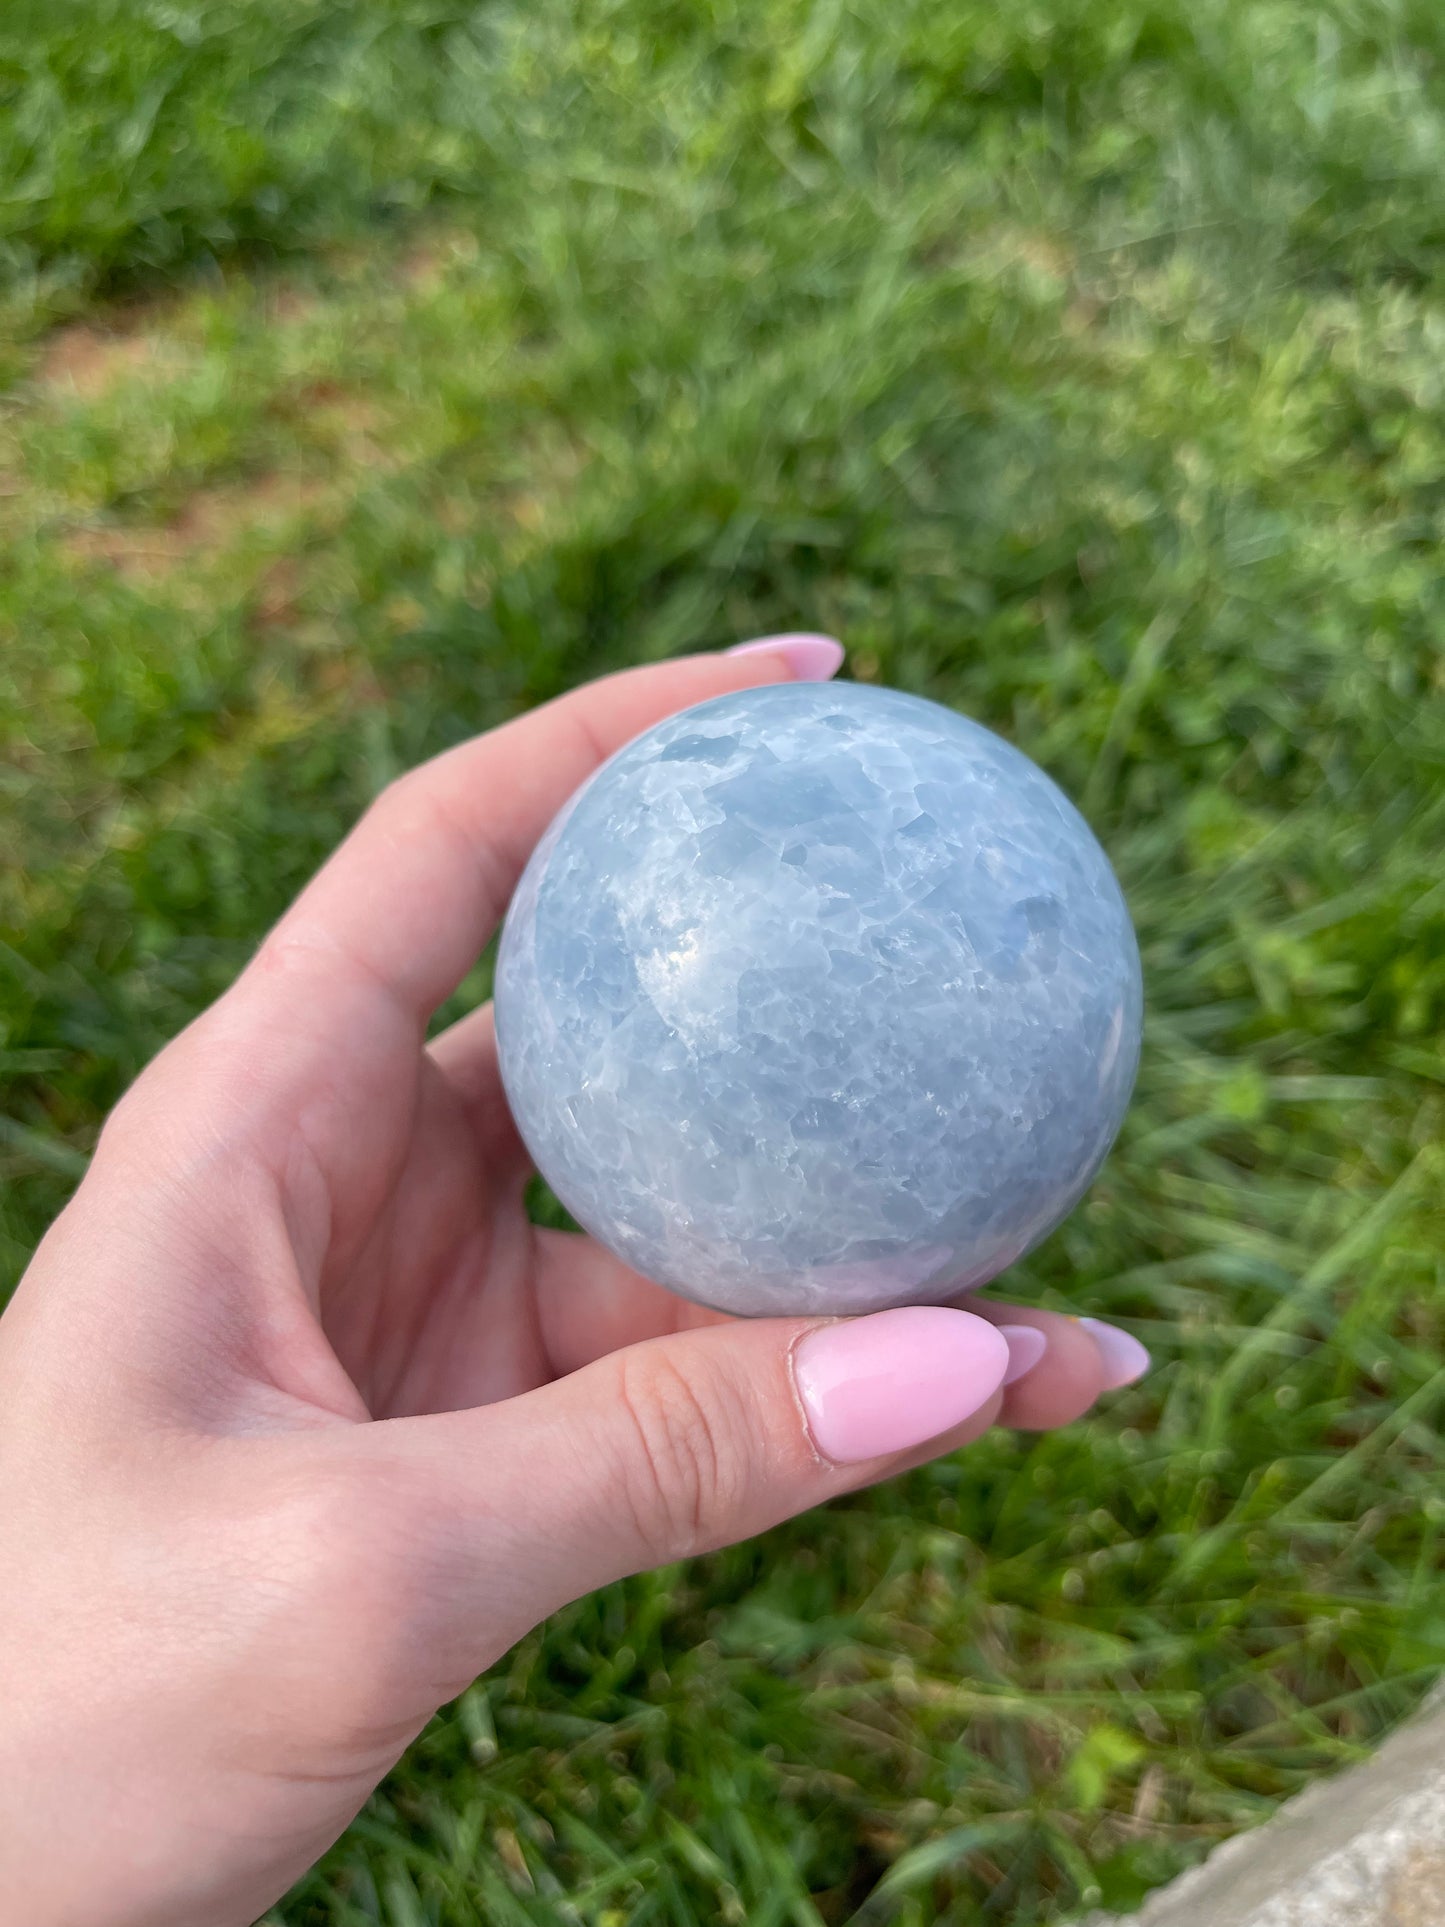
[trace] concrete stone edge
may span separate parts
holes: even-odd
[[[1128,1917],[1094,1914],[1081,1927],[1445,1927],[1445,1690],[1437,1688],[1430,1701],[1368,1760],[1316,1784],[1284,1805],[1269,1821],[1220,1845],[1203,1864],[1153,1895],[1140,1912]]]

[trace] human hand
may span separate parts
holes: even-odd
[[[500,1091],[489,1007],[426,1043],[427,1020],[475,961],[533,844],[560,803],[611,750],[674,709],[737,688],[832,670],[822,644],[781,639],[729,656],[685,659],[596,682],[393,783],[269,937],[231,990],[162,1053],[111,1115],[86,1180],[45,1240],[0,1327],[0,1538],[6,1549],[6,1630],[0,1751],[0,1891],[26,1927],[224,1927],[253,1920],[330,1844],[431,1714],[550,1610],[618,1576],[743,1538],[806,1508],[968,1442],[996,1420],[1037,1428],[1069,1421],[1146,1361],[1125,1334],[995,1303],[883,1313],[867,1319],[728,1321],[647,1284],[585,1238],[532,1228],[522,1205],[528,1167]]]

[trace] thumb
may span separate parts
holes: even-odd
[[[993,1419],[1010,1360],[1008,1341],[996,1327],[966,1310],[914,1306],[830,1323],[789,1320],[734,1321],[626,1347],[542,1388],[492,1406],[398,1422],[390,1442],[420,1460],[414,1467],[462,1562],[457,1604],[481,1638],[486,1620],[534,1620],[612,1579],[746,1538],[821,1501],[885,1475],[934,1438],[944,1450],[962,1426],[980,1433]]]

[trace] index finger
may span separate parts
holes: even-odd
[[[311,953],[323,974],[362,980],[422,1026],[472,966],[500,917],[526,859],[561,804],[608,757],[642,731],[681,708],[732,691],[823,672],[834,674],[844,652],[823,638],[778,637],[732,653],[678,659],[601,678],[422,765],[390,784],[269,936],[252,968],[283,954]]]

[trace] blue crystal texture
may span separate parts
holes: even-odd
[[[1123,1117],[1137,1066],[1142,1000],[1138,950],[1122,894],[1099,843],[1060,789],[1020,752],[982,726],[918,697],[861,685],[782,684],[721,697],[671,717],[618,752],[562,809],[526,868],[507,916],[496,979],[496,1015],[502,1076],[516,1122],[539,1169],[577,1221],[636,1270],[686,1296],[737,1314],[846,1313],[941,1299],[985,1282],[1035,1244],[1071,1210],[1098,1171]]]

